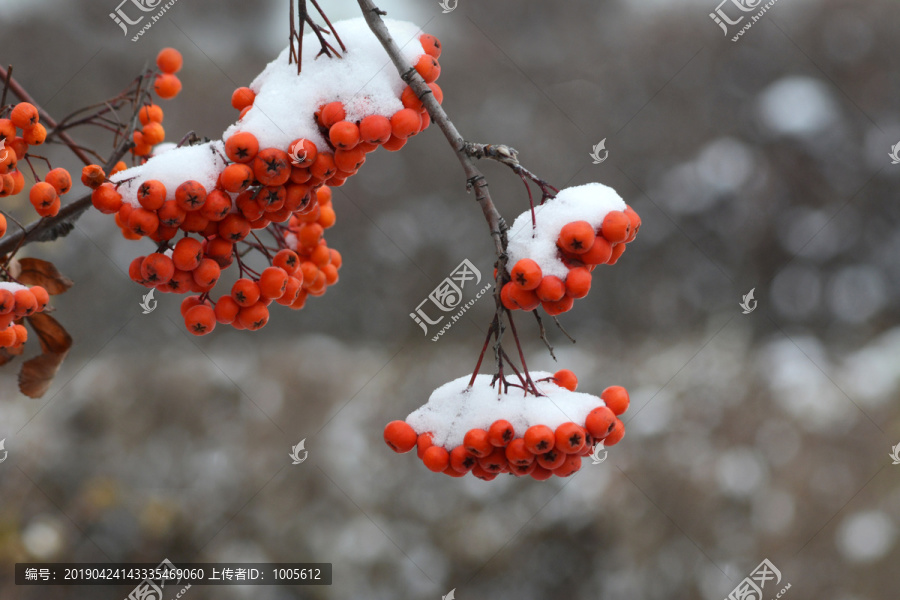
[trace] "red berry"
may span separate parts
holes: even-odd
[[[585,422],[585,427],[590,435],[596,440],[604,440],[613,428],[617,419],[614,413],[606,406],[602,406],[592,410],[587,416]]]
[[[574,454],[580,452],[583,448],[585,444],[585,430],[574,422],[562,423],[556,430],[555,435],[555,448],[567,454]]]
[[[570,370],[566,369],[562,369],[553,374],[553,379],[556,384],[562,387],[574,392],[577,388],[578,381],[576,375]]]
[[[616,416],[623,414],[628,409],[630,402],[629,395],[626,389],[621,386],[610,386],[601,393],[601,398]]]
[[[617,418],[612,431],[607,436],[604,440],[604,446],[613,446],[623,439],[625,432],[625,427],[623,422]]]
[[[631,219],[622,211],[611,211],[605,217],[602,223],[601,229],[603,237],[611,243],[625,242],[629,237],[631,230]]]
[[[433,472],[441,472],[447,469],[450,464],[450,457],[448,452],[445,448],[438,446],[431,446],[424,452],[422,460],[426,467]]]
[[[507,421],[502,419],[494,422],[490,427],[488,431],[488,438],[491,445],[498,447],[505,447],[514,439],[515,435],[513,426]]]
[[[522,289],[527,290],[533,290],[541,284],[542,280],[542,272],[540,267],[534,260],[527,258],[523,258],[516,262],[510,272],[512,282]]]
[[[406,453],[416,446],[418,436],[412,427],[404,421],[396,420],[387,424],[383,432],[384,440],[395,452],[402,453]]]
[[[515,439],[506,446],[505,453],[508,460],[511,465],[519,466],[528,465],[534,462],[534,454],[527,449],[525,445],[524,439],[520,438]]]
[[[488,455],[494,449],[489,440],[489,434],[486,430],[476,428],[468,431],[465,435],[463,444],[468,452],[474,456],[480,458]]]
[[[567,224],[561,229],[557,243],[558,246],[568,252],[575,254],[581,254],[589,251],[594,242],[595,236],[595,232],[593,226],[586,221],[576,221]]]
[[[555,435],[552,429],[544,425],[535,425],[528,428],[523,437],[526,448],[531,452],[536,455],[545,453],[553,448],[555,443]]]

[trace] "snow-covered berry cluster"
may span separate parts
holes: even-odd
[[[395,452],[404,453],[416,448],[418,456],[429,470],[457,478],[469,473],[488,482],[503,472],[544,481],[552,476],[567,477],[580,469],[583,457],[590,456],[600,442],[606,447],[614,445],[623,438],[626,429],[619,417],[628,409],[629,397],[624,387],[616,386],[607,387],[599,397],[575,391],[578,380],[571,371],[563,369],[555,373],[531,372],[542,395],[527,393],[518,385],[515,375],[508,378],[505,392],[498,391],[491,376],[463,377],[447,383],[433,392],[427,403],[409,415],[405,421],[393,421],[384,428],[384,440]]]
[[[44,287],[37,285],[30,287],[12,282],[0,282],[0,348],[19,348],[27,339],[27,330],[23,325],[15,321],[43,311],[49,302],[49,294]]]
[[[501,290],[501,300],[507,309],[531,311],[541,306],[550,315],[555,316],[571,309],[575,300],[587,296],[591,287],[593,270],[599,265],[616,263],[628,244],[635,239],[641,224],[639,215],[620,198],[612,188],[598,183],[563,189],[553,198],[518,217],[509,231],[508,260],[510,279]]]

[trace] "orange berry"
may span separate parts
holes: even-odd
[[[70,174],[65,168],[55,168],[48,172],[45,178],[45,182],[50,183],[59,195],[65,194],[71,189],[72,181]]]
[[[339,276],[337,268],[330,264],[324,266],[321,270],[325,277],[325,281],[326,285],[330,286],[335,284],[339,280]]]
[[[257,303],[260,298],[260,289],[256,282],[246,278],[241,278],[234,283],[231,290],[231,297],[242,307],[249,307]]]
[[[259,151],[253,161],[253,173],[258,181],[263,185],[268,186],[273,186],[282,185],[287,182],[290,176],[291,168],[291,160],[288,154],[283,151],[276,148],[267,148]]]
[[[534,290],[526,290],[511,282],[509,282],[503,287],[510,286],[507,293],[509,302],[520,309],[526,311],[532,311],[542,304]],[[501,298],[502,301],[502,293]]]
[[[22,324],[16,324],[12,326],[15,332],[16,337],[16,341],[14,346],[19,346],[23,344],[27,341],[28,335],[27,330]]]
[[[98,165],[92,165],[94,164],[85,166],[82,170],[81,180],[84,185],[92,189],[95,189],[105,182],[106,176],[102,168]]]
[[[593,226],[586,221],[576,221],[567,224],[561,229],[557,243],[559,247],[568,252],[575,254],[579,254],[587,252],[591,247],[594,242],[595,234]]]
[[[631,223],[630,218],[622,211],[611,211],[604,217],[601,228],[603,237],[613,244],[626,241],[630,235]]]
[[[542,302],[541,305],[546,313],[551,316],[557,316],[571,309],[574,303],[574,299],[570,296],[566,296],[557,302]]]
[[[319,121],[321,125],[328,129],[338,122],[343,121],[346,117],[345,110],[341,102],[332,102],[323,106],[319,115]]]
[[[428,34],[422,34],[419,39],[425,53],[435,58],[439,58],[442,50],[440,41],[435,36]]]
[[[508,461],[505,455],[505,448],[495,447],[489,455],[478,459],[478,465],[483,469],[489,473],[499,473],[508,468]]]
[[[7,146],[13,142],[17,135],[16,127],[9,118],[0,118],[0,140],[4,140]]]
[[[242,307],[239,312],[237,321],[248,330],[255,331],[262,328],[267,324],[269,317],[269,311],[265,303],[261,301],[248,307]]]
[[[6,217],[0,212],[0,239],[6,234],[8,225]]]
[[[197,285],[204,289],[210,289],[215,286],[221,274],[221,268],[217,262],[211,258],[203,258],[197,268],[193,269],[193,278]]]
[[[574,392],[577,388],[578,381],[576,375],[570,369],[562,369],[553,374],[553,381],[559,386]]]
[[[228,138],[225,143],[225,152],[229,159],[235,162],[242,163],[249,163],[255,158],[259,150],[259,144],[256,136],[249,132],[237,132]]]
[[[272,262],[273,266],[281,268],[289,275],[294,275],[300,265],[300,259],[295,251],[288,249],[281,249],[274,257]]]
[[[594,440],[603,440],[613,428],[616,420],[616,416],[608,406],[602,406],[592,410],[587,416],[585,422],[585,427],[588,433],[592,436]]]
[[[505,448],[505,455],[508,461],[511,465],[526,466],[533,463],[535,459],[534,454],[527,449],[523,438],[518,438],[511,441]]]
[[[536,295],[541,302],[554,302],[562,299],[566,293],[566,284],[559,278],[553,275],[543,276],[539,286],[535,290]]]
[[[626,243],[619,243],[614,245],[613,245],[611,257],[606,264],[614,266],[626,249]]]
[[[371,115],[362,119],[359,126],[360,139],[367,143],[382,144],[386,142],[390,139],[392,132],[391,122],[387,117],[380,115]]]
[[[13,178],[14,184],[11,195],[16,195],[22,192],[25,186],[25,182],[23,174],[18,170],[8,174]]]
[[[403,91],[400,98],[402,103],[405,108],[409,108],[418,111],[422,111],[424,107],[422,102],[410,85],[408,85]]]
[[[316,144],[304,138],[299,138],[291,143],[289,147],[292,163],[296,167],[305,168],[310,166],[314,163],[318,153]],[[305,183],[305,181],[298,181],[294,183]],[[299,160],[295,161],[294,157]]]
[[[248,87],[239,87],[232,93],[231,103],[232,107],[237,110],[243,110],[251,106],[255,99],[256,94]]]
[[[165,140],[165,129],[160,123],[152,122],[144,126],[141,131],[144,143],[151,146],[157,145]]]
[[[180,311],[183,318],[187,311],[195,306],[199,305],[204,303],[199,295],[192,296],[188,296],[183,299],[180,306]]]
[[[0,315],[5,315],[13,312],[15,304],[15,298],[12,291],[5,289],[0,289]]]
[[[540,266],[533,260],[529,258],[523,258],[516,262],[510,273],[512,282],[524,290],[534,290],[541,284],[542,278],[542,272]]]
[[[448,468],[450,464],[450,459],[449,452],[441,446],[430,446],[423,454],[422,460],[426,467],[433,472],[441,472]]]
[[[528,428],[523,437],[526,449],[536,455],[540,455],[553,449],[555,442],[555,435],[552,429],[544,425],[535,425]]]
[[[437,80],[440,75],[441,69],[437,59],[430,55],[424,53],[418,60],[415,66],[416,71],[422,76],[426,83],[431,83]]]
[[[614,424],[613,428],[603,441],[605,447],[613,446],[623,439],[625,432],[625,425],[621,420],[617,418]]]
[[[391,137],[388,141],[383,143],[382,146],[387,150],[393,152],[397,151],[404,147],[408,139],[395,136],[393,132]]]
[[[15,185],[15,182],[12,176],[8,174],[2,174],[0,177],[0,197],[5,197],[11,195],[13,189]]]
[[[29,199],[31,203],[36,210],[49,208],[58,197],[57,192],[51,184],[46,182],[39,182],[33,185],[29,193]]]
[[[234,300],[230,295],[224,295],[216,303],[214,310],[214,312],[217,322],[223,324],[232,324],[237,317],[238,314],[241,307]]]
[[[331,206],[325,206],[320,208],[320,215],[317,221],[322,227],[327,229],[331,227],[335,224],[336,220],[336,214],[334,210]]]
[[[302,281],[296,277],[292,276],[288,276],[284,294],[275,301],[279,304],[287,306],[291,306],[297,299],[301,291]]]
[[[588,251],[578,255],[578,259],[588,265],[595,265],[607,263],[612,253],[612,247],[608,241],[602,235],[595,237],[594,242]]]
[[[47,131],[43,124],[38,123],[30,128],[24,130],[22,138],[26,144],[33,145],[40,145],[45,142],[47,135]]]
[[[554,448],[536,456],[536,461],[540,467],[551,471],[561,466],[565,461],[566,455],[561,449]]]
[[[488,430],[488,437],[490,444],[496,447],[505,447],[515,438],[515,432],[513,426],[508,421],[500,419],[494,422]]]
[[[327,180],[335,174],[336,168],[333,154],[329,152],[319,152],[314,162],[309,168],[312,175],[316,178],[322,180]]]
[[[418,434],[416,446],[417,450],[417,458],[422,459],[425,451],[433,445],[433,434],[429,432]]]
[[[387,424],[383,433],[384,440],[391,449],[399,453],[406,453],[416,446],[418,436],[413,428],[404,421],[396,420]]]
[[[464,446],[461,445],[454,448],[450,453],[450,467],[455,471],[462,474],[469,473],[477,463],[476,458],[469,453]]]
[[[331,263],[335,268],[340,269],[342,265],[342,256],[338,250],[332,249],[328,249],[331,257]]]
[[[332,144],[337,148],[348,150],[356,146],[360,140],[360,132],[357,124],[343,120],[336,123],[329,128],[329,138]]]
[[[37,302],[36,312],[42,312],[50,302],[49,294],[43,286],[35,285],[30,288],[30,290],[34,296]]]
[[[518,477],[529,475],[537,468],[539,468],[539,466],[536,462],[532,462],[526,465],[516,465],[510,464],[510,472],[514,475]]]
[[[355,173],[366,160],[364,150],[357,145],[356,147],[348,150],[340,149],[336,150],[334,154],[334,162],[336,167],[342,171],[350,173]]]
[[[285,292],[288,279],[288,275],[282,268],[272,266],[267,268],[262,271],[258,284],[260,295],[263,299],[279,299]]]
[[[178,228],[186,220],[186,211],[181,208],[174,200],[166,200],[157,212],[157,216],[160,221],[161,226]]]
[[[641,226],[641,219],[637,212],[631,206],[626,206],[625,213],[628,217],[630,222],[630,236],[624,241],[629,242],[634,240]]]
[[[139,111],[138,114],[142,126],[147,126],[150,122],[161,123],[164,119],[164,114],[162,109],[160,106],[151,103],[143,106]]]
[[[586,442],[585,435],[585,430],[574,422],[566,422],[557,427],[555,434],[555,448],[567,454],[574,454],[580,452],[583,448]]]
[[[201,242],[194,238],[188,237],[184,237],[175,244],[172,255],[173,262],[176,268],[185,271],[192,271],[198,267],[203,257],[203,247]]]
[[[167,191],[163,183],[157,180],[147,180],[142,183],[137,192],[137,200],[143,208],[153,211],[161,209],[166,199]]]
[[[217,222],[223,220],[229,213],[232,207],[232,201],[230,196],[221,190],[214,189],[207,194],[205,201],[200,209],[200,214],[210,221]]]
[[[222,185],[228,192],[235,193],[240,193],[247,189],[253,182],[253,172],[247,165],[238,163],[229,165],[223,170],[220,177]]]
[[[396,112],[390,119],[393,136],[401,139],[405,139],[413,135],[419,131],[421,124],[421,118],[418,111],[409,108],[405,108]]]
[[[207,195],[207,191],[199,182],[192,180],[188,180],[179,185],[175,192],[175,201],[180,207],[186,211],[195,211],[201,208],[206,201]]]
[[[183,63],[183,58],[181,53],[177,50],[167,46],[160,51],[156,58],[156,64],[163,73],[174,74],[181,70]]]
[[[627,411],[630,403],[629,395],[626,389],[621,386],[609,386],[601,394],[601,398],[617,417]]]
[[[9,117],[10,121],[19,129],[26,130],[38,124],[39,124],[39,115],[35,106],[27,102],[20,102],[12,110]]]
[[[468,431],[465,435],[463,444],[466,450],[472,455],[478,458],[486,456],[493,451],[493,447],[490,442],[488,432],[483,429],[476,428]]]
[[[428,85],[432,92],[438,104],[442,104],[443,98],[443,92],[439,85],[435,83],[429,83]]]
[[[497,473],[491,473],[486,471],[477,463],[472,470],[472,475],[481,480],[486,481],[492,481],[497,477]]]
[[[552,470],[552,474],[558,477],[567,477],[580,470],[582,463],[582,457],[576,454],[566,454],[562,465]]]
[[[141,275],[145,281],[154,285],[163,284],[169,281],[174,274],[175,266],[171,258],[159,252],[148,255],[141,264]]]
[[[162,73],[156,76],[154,84],[154,89],[157,95],[163,99],[171,99],[178,95],[182,88],[182,84],[179,78],[175,75],[167,73]]]
[[[8,325],[0,330],[0,348],[5,348],[12,347],[16,342],[16,333],[14,327]]]
[[[17,319],[25,316],[29,316],[38,310],[38,302],[34,295],[30,289],[18,289],[13,293],[15,303],[13,313]]]
[[[581,267],[570,269],[565,282],[567,295],[573,298],[582,298],[588,295],[590,289],[592,277],[590,272],[587,268]]]
[[[216,324],[216,319],[214,309],[208,305],[204,304],[199,304],[187,310],[184,316],[186,328],[193,334],[198,336],[205,335],[212,332],[215,328]]]

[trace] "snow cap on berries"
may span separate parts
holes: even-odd
[[[569,269],[558,257],[557,241],[562,228],[569,223],[580,221],[588,221],[596,230],[600,228],[606,215],[613,211],[624,211],[627,205],[613,188],[599,183],[591,183],[563,189],[554,198],[535,208],[535,217],[536,227],[532,228],[532,212],[528,210],[519,215],[508,232],[509,245],[508,250],[509,259],[508,264],[511,269],[521,258],[529,258],[537,262],[541,269],[543,276],[552,275],[565,280]]]

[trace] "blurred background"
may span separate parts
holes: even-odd
[[[561,320],[578,344],[551,329],[559,364],[550,359],[531,319],[518,319],[532,369],[574,369],[585,392],[620,383],[632,392],[625,438],[601,465],[586,465],[571,478],[539,482],[502,476],[490,483],[432,475],[414,456],[392,454],[381,439],[383,426],[424,404],[433,388],[472,371],[493,310],[483,299],[435,343],[408,315],[466,257],[489,277],[494,258],[487,228],[447,142],[433,127],[397,153],[379,152],[333,196],[339,221],[326,237],[345,257],[339,283],[298,313],[275,309],[270,326],[255,334],[225,330],[197,339],[184,332],[177,297],[161,296],[155,313],[141,315],[142,288],[127,279],[127,264],[152,244],[123,241],[111,219],[92,211],[60,242],[28,246],[21,254],[53,260],[76,285],[53,303],[76,342],[46,397],[29,400],[16,390],[17,361],[0,370],[0,433],[9,455],[0,466],[0,599],[120,600],[129,587],[15,587],[12,574],[16,561],[333,562],[335,583],[329,587],[192,587],[187,599],[438,599],[454,587],[456,598],[721,600],[766,557],[782,572],[782,583],[764,588],[768,599],[789,583],[786,599],[883,600],[900,590],[900,468],[887,456],[900,439],[900,207],[895,200],[900,171],[887,154],[900,139],[900,44],[896,4],[887,0],[780,0],[735,43],[709,17],[717,2],[463,0],[446,15],[436,1],[382,0],[389,17],[413,21],[440,38],[444,107],[467,139],[514,146],[526,166],[559,187],[598,181],[614,187],[644,218],[641,233],[616,266],[596,271],[592,293]],[[237,116],[229,101],[234,87],[248,84],[287,42],[287,4],[181,0],[135,44],[108,18],[117,1],[3,0],[0,4],[0,60],[50,113],[58,117],[116,94],[166,45],[184,53],[183,93],[163,105],[170,140],[190,131],[216,139]],[[483,164],[497,205],[509,222],[528,206],[521,182],[501,165]],[[110,140],[100,131],[75,130],[78,141],[108,153]],[[332,20],[358,16],[352,0],[324,1]],[[72,154],[56,146],[45,151],[54,165],[81,170]],[[26,197],[2,200],[5,212],[31,219]],[[310,458],[295,467],[287,454],[303,438]],[[594,166],[588,152],[603,138],[610,157]],[[753,288],[759,308],[745,316],[738,303]]]

